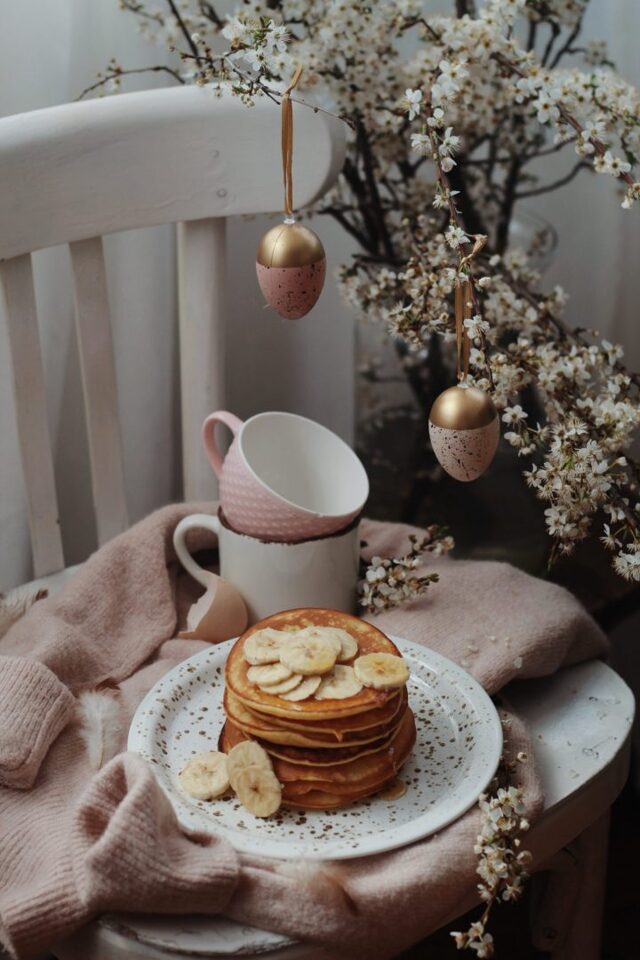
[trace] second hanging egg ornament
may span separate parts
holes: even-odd
[[[299,81],[303,69],[298,66],[291,83],[283,95],[281,104],[282,122],[282,151],[285,217],[283,223],[272,228],[261,238],[256,259],[256,268],[259,285],[268,304],[284,319],[298,319],[306,315],[316,303],[323,288],[326,271],[326,255],[321,241],[311,229],[296,222],[293,213],[293,193],[292,170],[293,146],[293,112],[290,94]]]
[[[464,322],[471,314],[470,306],[471,288],[468,279],[456,281],[455,306],[458,378],[461,382],[440,394],[433,403],[429,417],[429,434],[433,450],[439,463],[448,474],[459,481],[472,481],[482,475],[490,465],[496,452],[500,436],[499,416],[491,398],[485,391],[466,383],[470,346]]]
[[[478,388],[461,384],[448,389],[438,396],[431,409],[429,420],[429,433],[433,451],[444,470],[455,479],[461,481],[473,481],[483,474],[491,463],[496,452],[500,435],[499,418],[494,405],[488,394]]]

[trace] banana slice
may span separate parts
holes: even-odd
[[[319,639],[335,647],[336,657],[339,656],[341,649],[341,635],[346,632],[339,628],[324,626],[309,626],[296,631],[295,638],[308,638]]]
[[[279,662],[265,664],[249,667],[247,674],[249,681],[259,686],[277,684],[288,679],[293,676],[292,672],[283,664]]]
[[[337,658],[337,663],[343,663],[352,660],[356,655],[358,651],[358,644],[354,637],[345,630],[340,628],[332,628],[340,641],[341,648]]]
[[[266,693],[276,695],[280,695],[286,693],[295,689],[304,679],[301,674],[290,674],[290,676],[285,680],[279,683],[273,684],[260,684],[258,688]]]
[[[320,632],[320,628],[306,628],[293,636],[291,640],[280,647],[280,661],[287,667],[295,673],[299,673],[305,676],[313,676],[328,672],[334,665],[341,648],[339,641],[336,637]]]
[[[196,799],[209,800],[221,796],[229,787],[229,776],[227,766],[227,756],[223,753],[215,751],[201,753],[189,760],[178,776],[179,784],[185,792]]]
[[[246,740],[235,745],[226,756],[228,777],[230,785],[237,793],[236,782],[240,774],[248,767],[260,767],[267,771],[272,771],[271,761],[266,751],[255,740]]]
[[[337,654],[337,662],[346,662],[352,659],[358,653],[358,644],[354,637],[342,628],[326,626],[313,626],[302,629],[296,636],[305,636],[323,639],[336,646]]]
[[[298,701],[305,700],[317,691],[322,681],[322,676],[311,676],[305,677],[299,685],[289,692],[279,695],[282,699],[293,702]]]
[[[250,636],[245,640],[243,652],[245,658],[251,665],[259,665],[277,663],[280,658],[280,648],[283,642],[288,636],[286,632],[268,628],[263,628]]]
[[[394,689],[404,686],[409,677],[409,669],[403,657],[385,653],[371,653],[357,658],[354,663],[354,669],[356,676],[365,686],[381,690]]]
[[[282,790],[280,784],[272,770],[256,765],[250,765],[243,768],[235,779],[235,791],[243,806],[254,816],[262,818],[268,817],[277,812],[280,807],[282,798]]]
[[[319,687],[315,694],[315,698],[319,700],[334,699],[344,699],[357,695],[361,690],[363,685],[356,675],[352,666],[336,664],[331,672],[323,676]]]

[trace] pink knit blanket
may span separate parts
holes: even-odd
[[[144,760],[123,752],[103,764],[115,747],[124,750],[130,718],[141,698],[167,670],[204,647],[202,642],[174,639],[199,589],[179,570],[170,540],[177,521],[203,505],[173,505],[155,513],[95,553],[59,594],[37,603],[0,641],[0,942],[14,957],[33,957],[104,911],[224,914],[242,922],[365,957],[390,957],[432,931],[467,898],[476,885],[474,843],[480,825],[476,808],[441,833],[404,849],[315,871],[237,853],[225,839],[185,835]],[[375,618],[381,629],[426,645],[462,664],[493,694],[515,677],[537,677],[607,651],[603,634],[570,593],[502,564],[429,559],[428,568],[440,572],[440,581],[421,600]],[[83,692],[104,685],[112,689],[114,706],[103,748],[89,749],[78,724]],[[369,553],[387,556],[406,552],[409,527],[366,521],[362,531]],[[533,820],[543,808],[539,782],[531,762],[520,765],[528,817]],[[508,748],[526,751],[526,733],[512,717]],[[212,535],[202,530],[200,546],[212,546]]]

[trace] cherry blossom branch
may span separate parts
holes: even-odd
[[[519,282],[503,264],[501,268],[502,273],[515,293],[534,307],[542,319],[546,319],[555,329],[559,336],[565,339],[574,341],[582,346],[589,346],[589,341],[584,337],[584,333],[579,329],[569,327],[556,315],[552,311],[548,306],[544,295],[535,293]],[[640,391],[640,374],[631,371],[618,361],[614,365],[615,371],[629,378]]]
[[[530,75],[502,54],[497,52],[490,54],[492,58],[506,70],[522,79],[527,79]],[[581,139],[585,131],[582,125],[574,118],[561,102],[556,103],[559,114],[566,123],[573,128]],[[442,36],[423,18],[415,18],[411,21],[407,21],[407,25],[422,24],[435,41],[443,46]],[[589,136],[587,139],[598,156],[604,157],[607,151],[606,146],[596,137]],[[630,187],[634,187],[636,182],[630,173],[621,171],[619,175]]]
[[[573,128],[580,138],[586,131],[582,126],[566,109],[561,102],[557,102],[556,106],[562,119]],[[491,55],[501,66],[523,79],[527,79],[529,74],[524,71],[501,54],[495,53]],[[606,147],[598,138],[589,136],[588,141],[593,147],[595,152],[601,157],[604,157],[607,151]],[[627,172],[620,172],[619,176],[632,188],[635,184],[635,179]]]
[[[533,292],[517,280],[503,264],[501,268],[501,273],[515,294],[534,306],[541,321],[545,321],[552,326],[559,337],[574,342],[582,347],[589,347],[589,342],[584,336],[582,331],[568,327],[549,307],[544,296]],[[564,407],[588,424],[591,434],[606,439],[606,429],[602,429],[579,404],[580,396],[573,396],[565,391],[562,397]],[[612,495],[612,500],[624,515],[635,538],[640,531],[640,516],[630,508],[622,492]],[[640,375],[630,371],[619,360],[612,365],[614,370],[631,381],[640,390]],[[627,455],[627,466],[635,484],[640,484],[640,462]],[[538,369],[519,358],[519,362],[536,380]],[[616,481],[615,487],[619,492],[619,481]]]
[[[514,756],[508,741],[510,718],[505,711],[500,711],[500,719],[504,729],[504,749],[497,772],[489,787],[489,792],[481,795],[478,802],[481,818],[481,828],[474,849],[478,857],[477,873],[480,879],[478,891],[485,906],[479,919],[471,923],[466,931],[450,931],[458,949],[471,949],[480,960],[486,960],[494,956],[494,938],[486,929],[493,907],[498,903],[518,900],[522,896],[532,858],[531,852],[522,849],[522,836],[530,827],[526,814],[523,789],[515,785],[517,765],[528,762],[527,754],[521,751]]]
[[[251,77],[241,70],[230,57],[229,53],[223,53],[211,58],[210,51],[203,55],[183,52],[179,52],[180,60],[185,61],[194,60],[200,68],[203,65],[213,68],[217,60],[221,62],[225,62],[228,68],[246,83],[257,89],[275,104],[280,104],[282,96],[282,91],[269,87],[259,76]],[[315,113],[321,113],[343,122],[354,130],[356,125],[354,120],[345,114],[338,114],[320,106],[314,103],[310,103],[299,97],[290,95],[291,102],[298,104],[310,109]]]

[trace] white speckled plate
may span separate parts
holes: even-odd
[[[269,820],[254,819],[233,796],[209,802],[192,800],[179,789],[176,776],[190,757],[204,750],[215,749],[224,718],[222,703],[225,661],[233,641],[211,647],[178,665],[158,682],[139,705],[129,732],[128,748],[150,762],[182,825],[189,829],[225,835],[238,850],[263,856],[289,858],[343,859],[370,855],[409,844],[442,829],[471,807],[492,778],[503,746],[500,721],[491,699],[477,682],[459,666],[431,650],[408,641],[392,637],[410,665],[409,698],[418,724],[416,745],[400,776],[409,787],[402,798],[390,801],[375,796],[334,812],[283,810]]]

